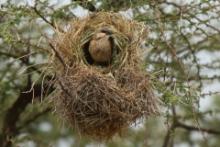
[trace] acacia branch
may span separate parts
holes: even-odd
[[[3,123],[2,134],[0,137],[0,146],[3,147],[11,147],[12,145],[11,139],[19,133],[19,126],[18,128],[17,123],[19,120],[21,115],[24,111],[26,108],[28,104],[30,104],[33,98],[42,96],[42,92],[45,97],[46,93],[43,90],[44,89],[48,86],[45,86],[42,90],[42,85],[41,84],[37,84],[33,86],[31,80],[29,76],[27,86],[20,92],[19,96],[12,106],[8,109],[4,118]]]
[[[184,130],[190,131],[194,131],[205,132],[209,134],[220,135],[220,131],[212,129],[203,128],[194,126],[187,125],[180,122],[178,122],[176,126],[176,127],[186,129]]]
[[[33,8],[34,11],[41,19],[54,28],[56,28],[54,24],[54,22],[51,22],[44,17],[36,7],[35,5]]]
[[[174,133],[176,127],[175,124],[171,124],[173,125],[168,129],[165,137],[164,140],[162,147],[168,147],[171,139],[172,133]]]
[[[3,123],[2,133],[3,133],[0,139],[0,146],[3,147],[9,147],[12,145],[11,140],[11,138],[17,134],[17,128],[16,124],[20,117],[21,113],[25,110],[26,106],[30,103],[33,97],[37,97],[41,95],[41,85],[35,85],[32,91],[27,93],[21,92],[19,96],[12,106],[7,110]],[[32,86],[30,81],[27,85],[22,91],[29,91],[31,88]]]
[[[162,147],[168,147],[170,143],[172,138],[171,138],[173,133],[175,133],[175,130],[177,126],[177,116],[176,111],[174,105],[172,105],[172,114],[173,112],[172,120],[172,124],[168,129],[165,137],[164,140]]]
[[[58,58],[62,65],[63,65],[64,69],[66,69],[67,64],[66,66],[65,62],[59,53],[54,46],[50,43],[49,44],[50,46],[55,53],[56,57]]]

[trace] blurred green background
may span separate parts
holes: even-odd
[[[218,147],[220,143],[220,44],[220,0],[214,0],[98,0],[1,0],[0,3],[0,146],[5,147],[95,147],[206,147]],[[43,93],[44,84],[51,81],[47,73],[50,54],[48,54],[51,49],[48,42],[54,35],[56,26],[63,28],[68,28],[68,24],[73,18],[82,17],[98,11],[117,12],[130,19],[142,22],[147,26],[149,31],[148,39],[143,42],[143,47],[145,54],[144,63],[146,70],[150,75],[156,96],[161,100],[159,116],[153,116],[139,121],[131,126],[121,137],[116,136],[111,140],[107,142],[97,142],[79,135],[60,118],[54,112],[53,106],[50,102],[52,88],[46,87],[47,91]]]

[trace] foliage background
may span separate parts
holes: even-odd
[[[116,0],[17,0],[0,0],[0,117],[0,146],[41,147],[52,146],[63,147],[68,146],[90,147],[94,146],[123,147],[213,147],[218,147],[220,143],[220,94],[220,16],[220,0],[214,0]],[[48,53],[51,49],[47,40],[53,37],[54,33],[54,28],[60,27],[64,29],[72,18],[84,16],[95,11],[111,11],[121,13],[127,17],[145,23],[149,30],[149,37],[145,43],[146,56],[145,61],[146,70],[150,73],[155,92],[162,102],[160,106],[161,114],[160,116],[148,118],[132,126],[121,138],[117,136],[107,143],[98,143],[86,138],[80,137],[54,114],[47,94],[51,92],[52,87],[46,93],[42,92],[44,84],[52,80],[45,76],[45,71],[48,70],[48,61],[49,57]]]

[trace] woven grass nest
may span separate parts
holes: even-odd
[[[53,101],[57,111],[65,121],[69,124],[81,135],[88,136],[96,139],[103,140],[109,139],[116,134],[121,132],[139,119],[145,117],[152,115],[157,113],[157,101],[153,94],[150,82],[149,81],[149,77],[143,69],[140,57],[141,55],[141,51],[140,46],[146,36],[146,29],[144,25],[127,19],[119,14],[104,12],[99,12],[80,19],[76,19],[71,22],[66,31],[62,32],[57,31],[57,35],[53,41],[54,50],[56,54],[56,57],[53,63],[54,72],[56,73],[56,92]],[[111,40],[112,57],[109,63],[104,65],[95,63],[89,53],[89,46],[94,35],[104,31],[108,32]]]

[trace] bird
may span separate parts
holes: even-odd
[[[95,64],[100,64],[98,65],[105,64],[110,64],[112,57],[112,44],[110,39],[110,35],[109,35],[104,32],[99,32],[93,35],[91,40],[89,44],[89,54],[90,54],[92,59],[93,59]]]

